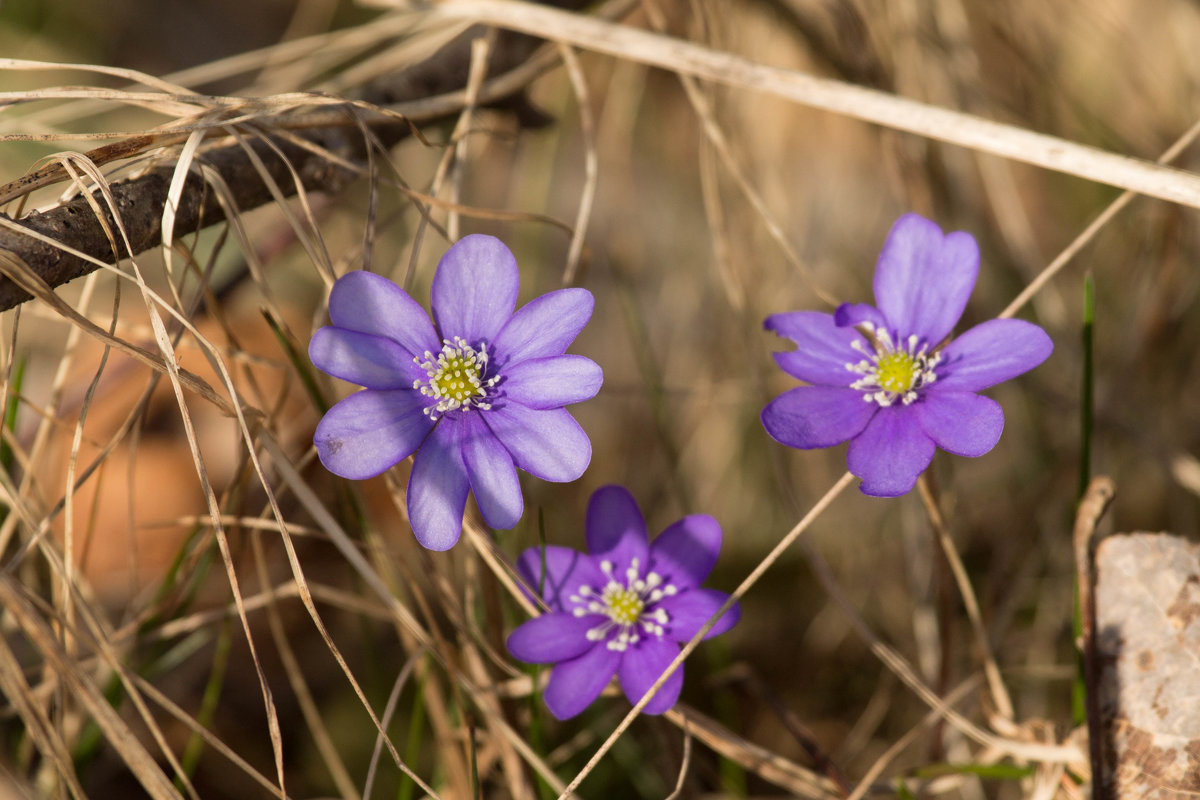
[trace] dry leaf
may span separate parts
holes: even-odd
[[[1195,798],[1200,792],[1200,545],[1169,534],[1135,533],[1108,537],[1097,548],[1097,653],[1101,664],[1100,690],[1101,716],[1105,738],[1105,778],[1109,796],[1124,798]]]

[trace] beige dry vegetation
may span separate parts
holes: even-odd
[[[1196,530],[1200,439],[1200,276],[1200,162],[1190,141],[1200,110],[1200,7],[1182,0],[845,0],[629,0],[574,14],[495,0],[451,0],[425,7],[315,0],[266,4],[260,31],[248,32],[253,3],[117,4],[106,19],[9,0],[0,11],[0,224],[163,165],[200,172],[215,147],[336,124],[368,145],[339,190],[278,199],[89,274],[0,317],[0,381],[18,407],[0,487],[0,735],[1,797],[472,797],[667,797],[882,796],[905,789],[948,797],[1084,797],[1089,760],[1071,721],[1073,564],[1070,533],[1079,484],[1082,273],[1097,282],[1094,465],[1117,482],[1117,528]],[[366,266],[400,282],[422,301],[446,241],[471,230],[499,234],[519,257],[523,301],[569,282],[596,294],[596,316],[572,349],[604,366],[601,395],[573,409],[595,446],[591,469],[573,485],[524,482],[527,514],[514,532],[485,531],[470,506],[463,542],[444,555],[416,547],[404,516],[405,465],[362,484],[333,478],[316,461],[310,439],[319,414],[305,379],[330,403],[354,388],[316,373],[303,356],[335,275]],[[938,456],[929,475],[935,498],[866,499],[844,477],[844,449],[794,453],[768,440],[757,419],[764,401],[792,385],[768,356],[783,345],[760,330],[767,313],[869,299],[874,262],[891,221],[910,209],[979,238],[984,264],[963,327],[1003,313],[1037,320],[1055,337],[1056,353],[1042,368],[990,393],[1004,404],[1007,429],[996,451],[977,461]],[[589,493],[614,481],[632,489],[655,532],[687,512],[712,513],[726,540],[712,586],[742,595],[742,624],[689,657],[683,703],[663,718],[637,717],[614,691],[580,719],[556,724],[531,695],[531,672],[507,659],[502,638],[531,612],[506,565],[540,539],[578,547]],[[549,119],[473,104],[497,90],[478,68],[460,94],[385,109],[342,101],[424,59],[477,20],[540,34],[539,68],[509,77]],[[404,114],[422,131],[387,150],[370,146],[365,127]],[[939,768],[946,763],[999,768],[990,777]],[[20,275],[31,266],[1,257],[4,274]],[[483,34],[477,57],[501,41]]]

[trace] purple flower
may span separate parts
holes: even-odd
[[[308,349],[314,365],[331,375],[367,387],[335,404],[319,423],[313,439],[322,463],[332,472],[350,479],[372,478],[416,452],[407,491],[407,505],[413,531],[423,547],[445,551],[459,539],[467,493],[472,491],[485,522],[495,528],[513,528],[524,512],[516,467],[547,481],[565,482],[580,478],[591,458],[591,442],[564,406],[594,397],[602,384],[602,372],[594,362],[581,356],[563,354],[593,314],[593,295],[581,288],[561,289],[537,298],[514,313],[520,277],[514,256],[498,238],[470,234],[451,247],[439,262],[432,284],[433,321],[410,295],[391,281],[370,272],[354,271],[336,281],[328,301],[332,325],[316,331]]]
[[[519,626],[508,638],[507,647],[516,658],[529,663],[554,664],[544,696],[547,707],[558,720],[576,716],[592,703],[616,673],[627,699],[636,704],[681,650],[680,644],[689,641],[729,597],[725,593],[699,588],[716,563],[722,536],[720,525],[709,515],[690,515],[671,525],[650,544],[644,519],[632,495],[624,487],[612,485],[596,490],[589,503],[585,535],[591,555],[556,546],[527,549],[518,560],[518,571],[532,588],[542,587],[542,596],[550,611]],[[646,714],[659,714],[674,706],[682,687],[683,669],[677,669],[644,708]],[[727,631],[737,622],[741,611],[736,605],[723,615],[705,638]]]
[[[773,354],[783,371],[812,385],[797,387],[773,399],[760,414],[767,432],[781,444],[804,449],[829,447],[849,440],[847,460],[850,471],[862,479],[861,490],[868,495],[891,497],[906,494],[929,464],[937,447],[957,455],[975,457],[985,454],[998,442],[1005,421],[998,403],[975,393],[1034,368],[1050,355],[1054,345],[1041,327],[1017,319],[992,319],[949,340],[978,277],[979,255],[975,239],[964,231],[944,235],[937,224],[911,213],[896,221],[880,255],[873,283],[877,306],[844,303],[833,315],[805,310],[768,316],[763,327],[796,342],[798,350]]]

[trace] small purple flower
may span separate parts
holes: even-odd
[[[550,611],[519,626],[508,638],[507,647],[516,658],[529,663],[555,664],[543,697],[555,718],[568,719],[587,708],[616,674],[627,699],[636,704],[682,649],[680,644],[689,641],[729,597],[725,593],[699,588],[716,563],[722,540],[721,526],[709,515],[689,515],[671,525],[650,544],[644,519],[632,495],[624,487],[612,485],[596,490],[589,503],[586,527],[589,555],[563,547],[529,548],[518,558],[518,571],[532,588],[543,587],[542,596]],[[682,689],[683,667],[677,669],[644,708],[646,714],[661,714],[674,705]],[[740,610],[736,604],[718,621],[705,638],[727,631],[739,620]]]
[[[849,440],[848,469],[862,479],[861,490],[868,495],[892,497],[908,493],[939,447],[956,455],[975,457],[988,453],[1000,439],[1005,419],[998,403],[975,393],[1028,371],[1043,362],[1054,348],[1050,339],[1039,326],[1017,319],[992,319],[950,341],[950,333],[961,316],[977,278],[980,257],[974,238],[963,231],[944,235],[935,223],[911,213],[895,222],[880,255],[873,283],[877,305],[842,304],[833,315],[806,310],[768,316],[763,327],[796,342],[798,350],[773,354],[783,371],[812,385],[797,387],[773,399],[760,414],[767,433],[784,445],[805,449],[829,447]]]
[[[586,357],[563,354],[593,314],[592,293],[580,288],[563,289],[538,297],[514,313],[520,277],[514,256],[498,238],[470,234],[452,246],[440,260],[432,284],[433,323],[418,303],[395,283],[370,272],[354,271],[336,281],[328,301],[332,325],[318,330],[310,341],[309,356],[322,371],[367,388],[338,402],[317,425],[314,440],[321,461],[331,472],[353,480],[374,477],[416,452],[407,490],[407,506],[414,534],[426,549],[447,550],[459,539],[467,493],[471,491],[488,526],[505,529],[515,526],[524,510],[516,467],[547,481],[564,482],[580,478],[591,458],[591,442],[564,406],[594,397],[602,384],[602,370]]]

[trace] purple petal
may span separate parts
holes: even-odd
[[[1049,336],[1039,326],[1023,320],[1009,319],[994,319],[971,328],[951,342],[942,353],[942,362],[937,366],[938,381],[934,384],[939,390],[978,391],[1019,375],[1041,364],[1052,352],[1053,344]]]
[[[597,590],[602,589],[607,582],[607,578],[600,570],[590,556],[569,548],[552,545],[545,547],[544,557],[541,548],[535,547],[524,550],[517,560],[517,572],[535,593],[541,585],[543,598],[550,609],[557,611],[569,611],[575,604],[569,601],[570,596],[578,593],[580,586],[587,586]]]
[[[603,374],[599,366],[590,359],[575,355],[561,355],[512,362],[504,368],[502,390],[508,399],[534,409],[551,409],[593,398],[600,389],[603,379]]]
[[[334,377],[373,389],[388,389],[411,388],[414,380],[427,377],[425,372],[413,362],[413,356],[390,339],[337,327],[327,326],[317,330],[310,339],[309,356],[315,366]]]
[[[762,410],[761,417],[763,426],[776,441],[791,447],[809,449],[833,446],[857,436],[868,424],[879,408],[876,404],[864,400],[862,391],[847,388],[823,386],[801,386],[779,395]]]
[[[912,406],[923,430],[940,448],[956,455],[971,457],[978,457],[990,451],[999,440],[1004,426],[1004,417],[1000,405],[989,398],[969,392],[949,392],[941,390],[927,392],[922,401]]]
[[[928,466],[936,450],[935,443],[923,430],[911,407],[893,407],[880,410],[862,433],[851,441],[847,456],[848,470],[862,479],[861,490],[864,494],[883,497],[895,497],[905,494],[913,488],[918,477]]]
[[[495,438],[477,413],[469,413],[462,416],[462,453],[467,476],[478,507],[486,523],[492,528],[509,529],[516,525],[523,513],[523,499],[516,469],[508,452]]]
[[[616,672],[621,660],[622,653],[611,650],[601,643],[573,659],[559,663],[552,670],[544,695],[545,703],[552,714],[559,720],[565,720],[582,712],[599,696]]]
[[[650,637],[641,641],[635,646],[626,651],[620,665],[618,674],[622,689],[631,703],[636,704],[680,652],[680,646],[674,642],[656,637]],[[661,714],[675,705],[682,688],[684,667],[681,663],[644,708],[642,713],[650,715]]]
[[[519,626],[509,635],[506,644],[511,654],[520,661],[539,664],[550,664],[575,658],[597,644],[587,638],[587,631],[604,621],[605,617],[594,615],[579,617],[566,613],[549,613],[531,619]]]
[[[437,352],[441,345],[428,315],[422,307],[398,285],[380,275],[363,271],[353,271],[339,278],[332,288],[329,301],[330,320],[337,327],[384,337],[393,340],[413,355],[421,355],[427,350]]]
[[[411,390],[380,391],[368,389],[349,396],[333,406],[318,423],[314,435],[314,443],[321,461],[332,472],[344,478],[359,480],[376,476],[410,455],[421,445],[434,425],[424,413],[425,398]]]
[[[689,641],[720,608],[729,597],[729,594],[707,589],[693,589],[674,596],[666,597],[656,606],[666,611],[669,619],[667,635],[676,641],[683,643]],[[732,628],[740,620],[740,605],[735,603],[703,638],[707,639],[725,632]]]
[[[798,350],[773,353],[775,360],[784,371],[796,378],[816,384],[846,386],[858,378],[845,367],[849,363],[857,363],[863,356],[851,347],[851,342],[862,337],[855,331],[838,327],[831,315],[819,312],[800,311],[772,315],[765,320],[763,327],[798,343]]]
[[[665,583],[674,584],[679,590],[701,585],[716,564],[722,541],[722,530],[720,525],[712,516],[696,514],[685,517],[672,524],[653,540],[650,549],[650,556],[654,571],[663,577]]]
[[[974,237],[964,232],[955,232],[945,236],[936,224],[915,214],[906,214],[895,223],[881,252],[874,279],[874,288],[877,305],[897,333],[904,337],[916,334],[932,346],[938,344],[949,334],[961,316],[978,275],[979,253]]]
[[[566,409],[531,409],[514,402],[507,402],[484,413],[484,419],[494,434],[510,453],[517,467],[541,479],[554,482],[567,482],[579,478],[586,469],[591,457],[591,444],[586,434]]]
[[[592,316],[594,305],[593,295],[587,290],[580,288],[567,288],[548,293],[531,301],[516,312],[497,335],[492,343],[498,360],[501,364],[527,359],[561,355],[574,340]]]
[[[419,543],[430,550],[443,551],[453,546],[459,539],[469,484],[461,452],[461,434],[459,420],[449,416],[443,418],[421,447],[414,460],[407,491],[407,505],[411,525]]]
[[[598,560],[603,558],[613,562],[616,574],[622,575],[636,557],[644,571],[648,561],[649,550],[648,533],[644,518],[633,496],[625,487],[617,485],[607,485],[595,491],[589,501],[586,520],[586,539],[589,552]]]
[[[438,326],[444,338],[460,337],[473,346],[482,341],[491,342],[512,315],[518,294],[519,274],[515,258],[509,249],[497,238],[480,234],[472,234],[462,238],[447,251],[438,264],[432,284],[431,303]]]
[[[881,312],[873,306],[866,304],[859,304],[845,303],[837,308],[833,316],[835,324],[839,327],[853,327],[864,323],[868,323],[877,328],[888,328],[888,322]]]

